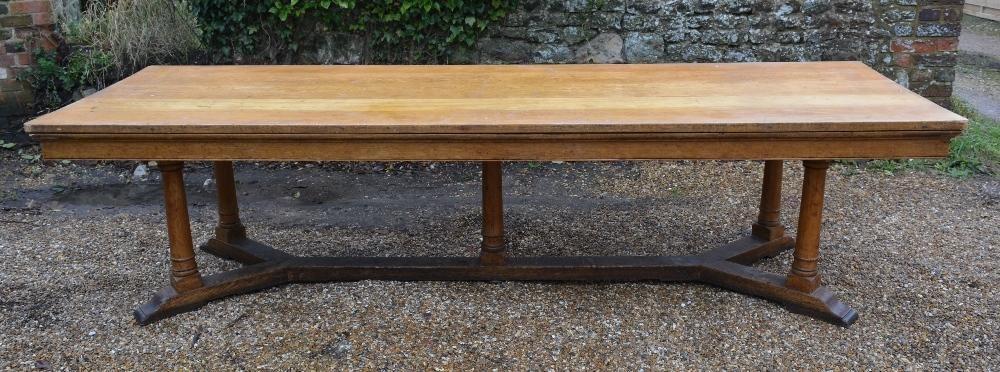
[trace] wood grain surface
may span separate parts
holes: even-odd
[[[789,63],[597,65],[335,66],[152,66],[100,92],[26,124],[27,131],[42,142],[45,155],[52,158],[128,159],[143,155],[132,152],[120,155],[85,151],[81,148],[139,142],[151,159],[262,160],[516,160],[523,158],[485,148],[516,140],[515,147],[542,143],[566,147],[550,157],[559,159],[684,158],[683,154],[644,151],[616,156],[615,151],[590,152],[582,141],[605,141],[598,147],[653,138],[677,140],[693,145],[741,141],[742,136],[762,135],[768,140],[810,138],[805,142],[788,142],[793,146],[811,146],[831,132],[845,136],[904,138],[900,144],[918,151],[835,152],[826,157],[919,157],[943,155],[940,147],[964,127],[965,119],[905,89],[859,62],[805,62]],[[736,151],[719,158],[824,158],[824,153],[781,152],[773,155],[755,151]],[[393,155],[394,140],[453,152],[449,153],[411,151]],[[213,151],[203,153],[194,147],[226,142],[242,149],[233,157]],[[294,156],[282,156],[273,149],[306,142],[314,151]],[[245,146],[268,143],[266,152],[245,150]],[[360,154],[374,146],[380,149],[378,157]],[[541,160],[550,156],[536,151],[523,155]],[[907,132],[923,139],[914,143]],[[45,146],[60,141],[62,146]]]

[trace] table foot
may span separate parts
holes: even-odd
[[[824,285],[810,292],[805,292],[787,287],[785,276],[760,271],[750,267],[727,261],[713,261],[703,263],[702,281],[709,284],[782,303],[789,311],[805,315],[847,328],[859,318],[857,312],[845,304],[839,301],[830,289]]]
[[[151,300],[137,308],[134,312],[135,319],[141,325],[146,325],[161,319],[200,308],[210,301],[238,294],[251,292],[288,283],[288,276],[282,261],[275,261],[246,266],[235,270],[203,277],[203,286],[195,289],[179,292],[172,286],[165,287],[155,294]]]

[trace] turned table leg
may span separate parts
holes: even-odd
[[[235,183],[233,165],[232,161],[216,161],[214,164],[214,175],[217,185],[218,208],[219,222],[215,230],[217,239],[227,243],[232,243],[246,238],[246,230],[240,220],[235,187]]]
[[[822,160],[803,161],[805,169],[796,241],[794,249],[792,267],[785,284],[790,288],[805,292],[811,292],[821,286],[821,280],[817,268],[819,256],[819,239],[821,227],[826,172],[830,161]]]
[[[784,236],[784,228],[780,222],[781,187],[783,169],[783,161],[779,160],[769,160],[765,162],[760,203],[760,209],[757,221],[752,225],[752,234],[763,239],[770,241]]]
[[[504,240],[501,161],[483,161],[483,239],[480,257],[302,257],[291,255],[246,237],[238,216],[231,162],[216,162],[220,220],[216,236],[201,247],[207,252],[246,264],[240,268],[201,278],[194,260],[180,162],[162,162],[173,268],[172,285],[162,289],[134,312],[139,324],[146,324],[171,315],[195,309],[212,300],[289,283],[330,281],[381,280],[539,280],[632,281],[637,280],[698,281],[781,302],[790,310],[844,326],[852,324],[859,317],[855,311],[837,299],[829,288],[821,286],[816,267],[825,175],[828,161],[807,161],[799,226],[799,241],[784,235],[778,217],[781,171],[781,161],[766,162],[760,214],[753,235],[729,243],[699,255],[687,256],[507,257]],[[791,247],[796,247],[791,272],[787,276],[761,271],[747,265]]]
[[[171,262],[171,284],[178,292],[182,292],[202,287],[203,283],[195,260],[182,172],[183,163],[175,161],[165,161],[158,164],[162,173],[165,201],[165,206]]]
[[[240,220],[235,181],[233,163],[229,161],[216,161],[213,165],[217,188],[219,222],[215,230],[216,235],[200,247],[203,251],[221,258],[233,260],[245,264],[255,264],[272,260],[282,260],[290,257],[288,254],[247,238],[246,228]]]
[[[482,211],[483,217],[481,250],[480,255],[480,265],[503,265],[506,261],[505,245],[503,227],[502,175],[501,162],[497,161],[487,161],[482,163]]]

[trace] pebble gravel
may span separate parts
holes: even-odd
[[[788,312],[775,303],[699,284],[665,283],[392,282],[378,281],[289,285],[225,299],[148,326],[136,326],[130,312],[167,282],[166,236],[156,168],[136,171],[136,163],[34,163],[4,154],[0,168],[0,369],[104,370],[108,369],[287,370],[340,369],[393,370],[590,370],[788,369],[823,370],[945,369],[990,370],[1000,363],[1000,179],[981,175],[959,180],[927,171],[902,171],[891,175],[856,164],[836,163],[829,172],[820,268],[825,281],[861,318],[848,330]],[[760,162],[655,162],[569,163],[515,163],[505,165],[506,220],[511,249],[514,255],[620,255],[693,254],[748,234],[756,210],[762,166]],[[298,255],[475,255],[478,242],[478,170],[474,164],[243,164],[237,168],[244,221],[254,238]],[[193,163],[187,175],[195,242],[209,238],[215,218],[210,167]],[[783,221],[794,235],[802,172],[799,163],[787,161],[782,199]],[[205,275],[239,266],[198,251],[197,258]],[[788,251],[755,266],[775,273],[786,273],[792,255]]]

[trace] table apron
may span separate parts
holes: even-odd
[[[959,133],[952,131],[898,131],[893,132],[806,132],[767,134],[755,133],[693,133],[606,135],[598,136],[583,134],[549,135],[370,135],[366,136],[238,135],[159,136],[119,135],[112,137],[82,134],[35,135],[42,144],[45,159],[134,160],[380,161],[468,161],[621,160],[752,160],[929,158],[946,156],[951,138]]]

